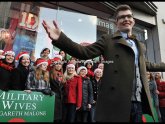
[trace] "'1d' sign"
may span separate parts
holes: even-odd
[[[39,23],[38,17],[35,15],[31,13],[23,12],[22,11],[22,15],[21,20],[18,26],[27,30],[36,31]]]
[[[4,91],[0,90],[0,122],[53,122],[54,114],[54,106],[55,98],[53,94],[53,96],[45,95],[40,92],[35,92],[27,93],[23,91],[15,91],[11,90],[6,92],[7,91]]]

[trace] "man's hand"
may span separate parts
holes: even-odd
[[[48,35],[51,40],[58,40],[59,37],[61,33],[61,31],[58,27],[56,22],[54,20],[53,23],[55,27],[55,28],[50,27],[46,22],[46,21],[43,20],[42,24],[46,31]]]

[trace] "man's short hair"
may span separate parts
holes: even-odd
[[[130,6],[126,4],[122,4],[122,5],[117,6],[117,8],[115,12],[114,17],[117,18],[117,16],[120,10],[121,11],[130,10],[132,13],[132,10]]]

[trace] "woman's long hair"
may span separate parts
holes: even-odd
[[[77,75],[76,71],[73,72],[73,74],[68,75],[67,68],[66,71],[64,73],[65,80],[68,80]]]
[[[152,81],[150,80],[154,80],[154,76],[153,73],[149,72],[150,76],[149,80]]]
[[[18,67],[21,66],[25,67],[24,66],[21,62],[23,58],[23,56],[19,59],[18,64],[17,68]],[[28,69],[31,65],[31,59],[29,57],[30,62],[28,66]]]
[[[51,68],[50,73],[50,79],[52,80],[56,80],[60,78],[61,78],[60,82],[63,83],[65,83],[65,80],[63,72],[63,70],[62,66],[60,70],[56,70],[55,67],[55,65]]]
[[[59,56],[62,51],[66,54],[65,55],[63,59],[62,60],[62,61],[67,60],[67,53],[65,51],[61,50],[59,52]]]
[[[49,72],[46,70],[47,71],[41,70],[38,66],[35,70],[35,76],[37,80],[38,80],[42,79],[43,76],[43,79],[43,80],[47,82],[49,82]]]

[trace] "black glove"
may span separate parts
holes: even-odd
[[[55,94],[49,89],[43,89],[41,92],[46,95],[50,95],[51,96]]]

